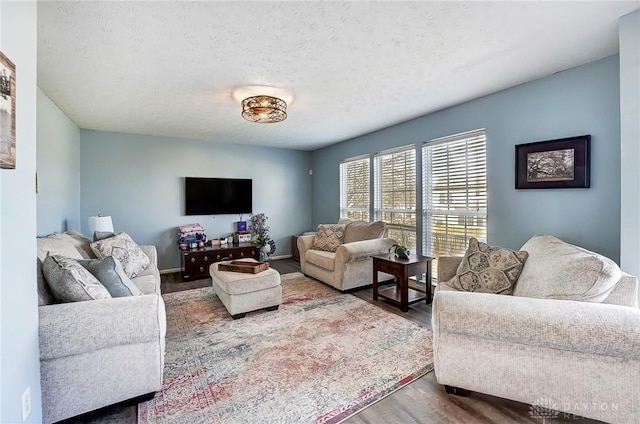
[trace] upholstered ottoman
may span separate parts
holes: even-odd
[[[214,291],[234,319],[242,318],[249,312],[262,309],[277,310],[282,301],[282,291],[280,275],[276,270],[270,268],[256,274],[222,271],[218,269],[218,263],[214,263],[209,268]],[[245,261],[256,261],[250,258]]]

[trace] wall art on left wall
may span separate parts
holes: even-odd
[[[16,110],[16,76],[15,65],[0,51],[0,168],[11,169],[15,169],[16,165],[16,122],[15,118]]]

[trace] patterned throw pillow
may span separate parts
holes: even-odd
[[[105,287],[112,297],[117,297],[138,296],[143,294],[140,290],[126,275],[119,261],[112,256],[102,259],[77,260],[79,264],[86,269],[99,280],[101,284]]]
[[[109,256],[112,256],[119,260],[128,278],[133,278],[147,268],[150,264],[150,259],[131,238],[128,234],[121,232],[115,236],[102,240],[91,243],[91,248],[99,259],[103,259]]]
[[[480,242],[476,238],[471,238],[465,255],[456,272],[455,276],[445,284],[455,289],[464,291],[503,294],[511,294],[514,286],[528,257],[528,251],[515,251],[504,248],[492,246],[486,243]]]
[[[345,230],[345,224],[319,224],[313,243],[313,249],[326,251],[335,252],[342,243],[344,238]]]
[[[55,299],[61,302],[72,302],[111,298],[111,296],[105,287],[88,271],[84,268],[74,259],[58,255],[47,256],[43,262],[42,269],[43,274],[48,284]]]

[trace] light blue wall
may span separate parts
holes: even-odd
[[[60,232],[71,229],[80,231],[80,129],[38,88],[37,101],[37,171],[38,175],[37,212],[37,233],[41,236],[56,232]]]
[[[25,422],[38,423],[42,420],[41,407],[38,320],[35,255],[36,251],[36,204],[35,183],[36,161],[37,31],[37,13],[36,2],[4,2],[0,3],[1,26],[0,49],[16,66],[17,81],[16,94],[16,170],[0,170],[0,377],[0,423],[22,423],[21,396],[28,386],[31,390],[31,413]]]
[[[619,26],[620,62],[620,101],[621,125],[621,268],[627,272],[636,275],[640,275],[640,165],[640,100],[640,10],[620,18]]]
[[[128,232],[139,244],[154,244],[158,249],[160,269],[171,269],[180,267],[180,258],[177,243],[177,226],[197,222],[202,224],[209,238],[222,236],[234,230],[233,223],[239,219],[238,215],[184,216],[184,176],[239,178],[253,178],[253,209],[255,213],[263,212],[269,217],[270,233],[277,246],[276,256],[291,254],[290,237],[310,228],[311,202],[310,152],[194,140],[81,130],[81,221],[85,233],[87,217],[98,214],[112,216],[115,230]]]
[[[397,146],[413,144],[420,148],[422,143],[436,138],[485,127],[487,134],[488,221],[488,242],[511,248],[518,248],[535,233],[553,234],[567,241],[601,253],[617,261],[620,257],[620,149],[618,56],[613,56],[516,87],[316,151],[312,157],[313,179],[313,224],[337,221],[339,214],[339,164],[342,159],[364,154],[371,154]],[[591,167],[591,189],[536,190],[514,190],[514,146],[518,144],[573,136],[592,134]],[[421,150],[416,157],[421,167]]]

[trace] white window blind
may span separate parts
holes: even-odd
[[[345,160],[340,165],[340,214],[341,218],[349,218],[355,220],[369,221],[370,207],[370,161],[369,156]]]
[[[425,254],[433,257],[446,256],[460,256],[465,253],[469,238],[473,237],[486,242],[487,194],[486,171],[486,134],[484,130],[475,131],[434,140],[423,145],[423,246]]]
[[[401,244],[407,246],[413,254],[416,250],[416,150],[413,145],[380,153],[375,156],[374,165],[374,171],[375,215],[377,220],[383,220],[389,227],[388,236],[395,239]]]

